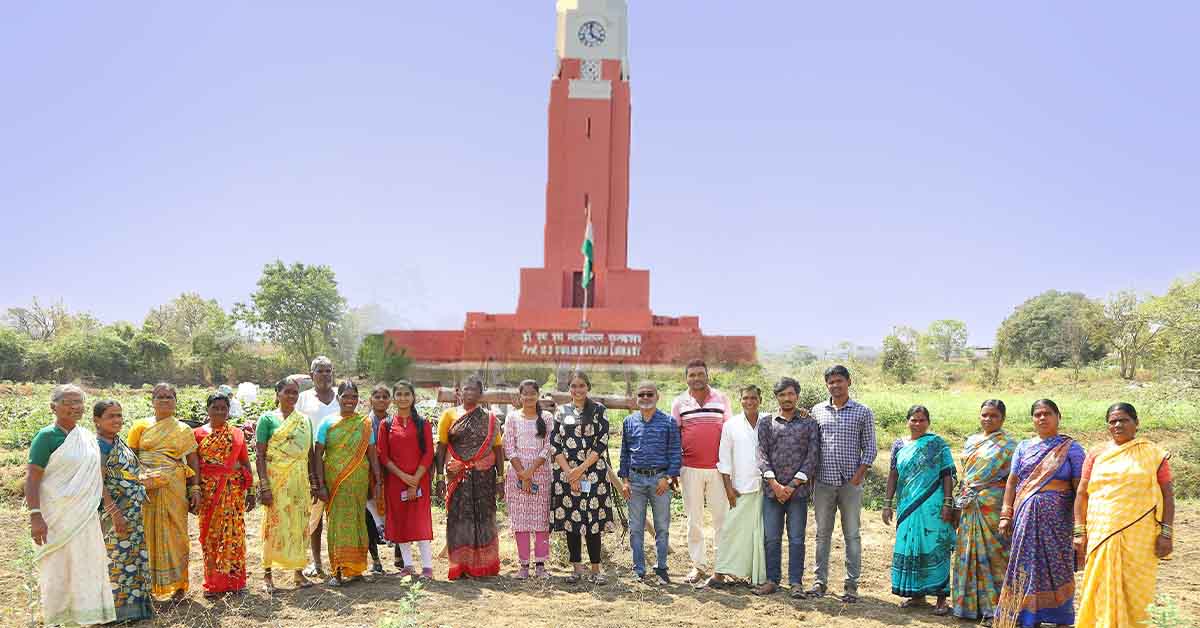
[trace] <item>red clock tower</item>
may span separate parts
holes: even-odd
[[[548,176],[544,241],[544,268],[522,269],[517,317],[559,327],[578,326],[585,295],[590,309],[588,317],[594,326],[645,327],[651,322],[648,271],[628,268],[629,193],[631,114],[627,50],[627,10],[625,1],[597,0],[558,1],[557,42],[557,72],[551,83],[549,111]],[[589,211],[594,233],[594,282],[583,295],[581,244]]]
[[[388,331],[387,336],[419,363],[459,363],[470,369],[483,362],[677,364],[700,356],[716,363],[749,363],[757,360],[754,336],[704,336],[697,316],[666,317],[653,315],[649,301],[649,271],[628,268],[628,254],[631,115],[627,37],[628,10],[626,0],[557,0],[556,73],[551,83],[548,124],[548,168],[543,267],[521,269],[519,297],[515,314],[467,313],[464,329],[452,331]],[[589,215],[593,227],[594,277],[585,294],[582,284],[583,258],[581,248]],[[582,326],[585,300],[588,325]]]

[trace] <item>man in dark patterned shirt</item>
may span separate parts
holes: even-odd
[[[805,534],[810,487],[819,472],[822,442],[819,423],[797,411],[797,404],[800,386],[796,380],[784,376],[773,389],[779,406],[779,415],[759,421],[757,426],[759,464],[764,484],[763,515],[766,574],[766,582],[753,592],[758,595],[770,595],[778,590],[781,577],[782,538],[785,522],[788,533],[789,555],[788,577],[793,599],[804,597],[802,582],[805,554]]]
[[[831,540],[835,514],[839,512],[845,544],[845,579],[842,600],[849,603],[858,602],[857,587],[861,569],[861,547],[860,520],[862,505],[862,487],[867,471],[877,455],[873,414],[869,408],[850,399],[849,392],[851,381],[849,370],[841,364],[826,369],[824,376],[830,399],[814,406],[811,413],[821,427],[822,458],[812,496],[817,526],[815,571],[815,583],[808,595],[819,598],[826,593]]]

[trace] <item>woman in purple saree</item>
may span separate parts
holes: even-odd
[[[1070,437],[1057,432],[1062,415],[1053,400],[1043,399],[1034,403],[1031,409],[1036,436],[1020,443],[1016,450],[1006,488],[1000,522],[1000,531],[1011,535],[1010,560],[997,606],[994,626],[1001,628],[1036,626],[1043,622],[1067,627],[1074,624],[1075,557],[1072,543],[1073,503],[1086,451]]]

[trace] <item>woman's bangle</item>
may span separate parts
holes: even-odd
[[[1173,539],[1173,526],[1169,524],[1160,524],[1160,536],[1167,539]]]
[[[1086,524],[1075,524],[1073,528],[1073,538],[1081,538],[1086,536]]]
[[[29,515],[37,514],[41,514],[41,512],[40,508],[33,508],[29,509]]]

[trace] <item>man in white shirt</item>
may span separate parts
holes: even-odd
[[[317,430],[326,416],[339,413],[340,409],[333,386],[334,374],[332,361],[327,357],[322,355],[315,358],[310,365],[310,374],[315,388],[300,393],[295,409],[308,418],[312,426],[312,433],[316,434]],[[323,524],[322,518],[324,503],[314,499],[310,513],[309,527],[312,531],[310,541],[313,562],[303,572],[306,577],[313,578],[319,577],[323,580],[327,577],[323,570],[321,555]]]
[[[757,430],[761,392],[755,385],[747,385],[741,391],[742,412],[725,422],[722,427],[717,468],[721,475],[730,509],[727,513],[719,533],[714,573],[703,586],[718,588],[729,586],[728,578],[748,580],[753,587],[762,584],[766,580],[763,519],[762,514],[762,481],[757,459],[758,441]]]
[[[228,416],[231,419],[239,418],[244,416],[244,410],[241,404],[235,395],[231,386],[227,385],[222,385],[218,387],[218,392],[229,397],[229,402],[230,408]]]

